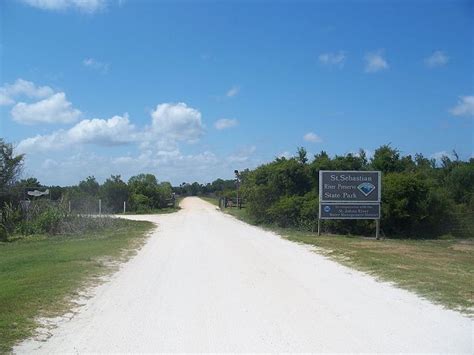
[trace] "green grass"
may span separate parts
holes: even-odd
[[[290,240],[316,246],[319,252],[343,264],[368,273],[381,280],[391,282],[402,288],[412,291],[425,298],[451,309],[460,311],[470,316],[474,316],[474,240],[417,240],[389,239],[379,240],[354,236],[326,235],[318,236],[314,233],[268,226],[263,227],[271,230]],[[252,224],[251,220],[244,209],[229,208],[224,211],[239,219]]]
[[[39,316],[53,316],[62,314],[73,306],[72,300],[76,297],[78,288],[97,283],[98,278],[113,269],[113,261],[124,260],[132,255],[134,250],[144,243],[147,232],[153,228],[153,223],[122,220],[118,220],[115,227],[86,235],[48,237],[44,236],[36,236],[10,243],[0,243],[0,353],[9,352],[15,343],[34,334],[36,326],[35,318]]]
[[[219,206],[219,200],[217,198],[213,197],[204,196],[200,196],[198,197],[216,206]]]
[[[134,215],[139,214],[137,215],[144,214],[167,214],[176,212],[180,210],[181,209],[178,205],[178,201],[177,203],[177,207],[169,207],[158,209],[153,209],[145,211],[135,212],[137,211],[129,211],[125,212],[125,215]]]

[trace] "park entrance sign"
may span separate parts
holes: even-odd
[[[380,210],[381,194],[381,171],[319,171],[319,207],[318,236],[320,233],[320,220],[325,219],[372,219],[376,220],[376,236],[378,239],[379,233]]]
[[[319,189],[321,202],[346,202],[350,203],[361,202],[380,202],[381,194],[381,177],[380,172],[376,171],[365,172],[355,171],[319,171]]]

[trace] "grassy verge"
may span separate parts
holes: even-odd
[[[179,204],[177,201],[177,207],[168,207],[159,209],[155,209],[144,211],[137,212],[135,211],[129,211],[125,212],[125,215],[132,215],[151,214],[167,214],[176,212],[180,210]]]
[[[219,206],[219,200],[217,198],[204,196],[200,196],[200,198],[216,206]]]
[[[152,223],[123,220],[118,220],[114,227],[87,234],[49,237],[39,235],[9,243],[0,243],[0,353],[7,353],[16,342],[32,335],[36,327],[35,317],[59,315],[71,308],[79,287],[97,282],[99,277],[110,271],[113,267],[112,261],[124,260],[133,254],[134,250],[144,242],[147,232],[154,228]]]
[[[474,316],[474,278],[473,274],[474,256],[474,240],[408,240],[392,239],[378,240],[354,236],[324,235],[319,237],[313,233],[300,231],[292,229],[284,229],[272,226],[264,226],[264,228],[274,231],[290,240],[316,246],[321,253],[341,263],[370,274],[381,280],[391,282],[402,288],[412,291],[423,297],[448,308],[460,311],[470,316]],[[252,224],[251,220],[243,209],[229,208],[224,211],[239,219]]]

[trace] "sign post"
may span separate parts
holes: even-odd
[[[318,235],[320,235],[320,220],[327,219],[374,219],[376,224],[376,238],[379,239],[381,208],[381,171],[319,171],[319,206]]]

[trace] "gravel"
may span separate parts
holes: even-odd
[[[182,203],[182,210],[175,214],[126,216],[131,219],[154,221],[159,226],[143,248],[105,283],[93,290],[93,294],[72,318],[58,322],[46,341],[29,339],[13,349],[17,353],[158,352],[348,352],[473,353],[473,324],[471,319],[422,299],[413,294],[336,263],[302,245],[285,240],[274,234],[246,224],[220,212],[212,205],[197,198],[185,198]]]

